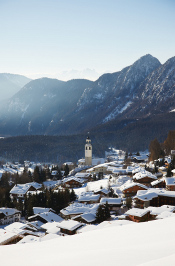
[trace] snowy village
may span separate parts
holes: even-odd
[[[85,142],[85,157],[78,160],[77,167],[71,162],[64,162],[62,171],[55,165],[38,164],[27,161],[24,162],[24,165],[8,163],[4,164],[1,169],[1,195],[6,185],[9,189],[4,198],[4,207],[1,199],[0,218],[0,245],[21,244],[40,242],[58,238],[63,238],[77,234],[83,234],[87,232],[114,226],[123,226],[164,219],[171,217],[175,217],[175,175],[175,170],[171,170],[169,175],[170,165],[174,165],[174,155],[175,151],[171,151],[171,154],[155,161],[149,161],[149,152],[133,154],[128,154],[124,151],[111,148],[105,154],[105,158],[93,158],[93,149],[90,137],[88,136]],[[26,182],[29,177],[32,182]],[[8,207],[15,206],[15,208]]]

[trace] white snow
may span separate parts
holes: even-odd
[[[104,123],[113,119],[119,114],[124,112],[132,103],[132,101],[128,101],[123,107],[117,106],[109,115],[104,118],[103,123]]]
[[[13,245],[0,247],[1,255],[1,264],[5,266],[10,265],[26,266],[37,265],[47,266],[50,265],[54,266],[58,265],[65,266],[81,266],[112,265],[129,266],[143,265],[147,266],[154,265],[174,265],[175,257],[175,218],[171,216],[171,218],[137,224],[137,223],[128,224],[124,226],[114,226],[103,228],[98,230],[94,230],[68,237],[59,237],[46,241],[23,245]]]

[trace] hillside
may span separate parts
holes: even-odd
[[[37,265],[35,264],[44,266],[49,265],[58,265],[66,266],[71,265],[82,266],[111,265],[130,266],[141,265],[173,265],[175,257],[175,226],[174,228],[175,218],[167,218],[160,220],[140,223],[136,223],[120,226],[115,225],[111,222],[101,229],[98,229],[72,236],[57,237],[57,238],[37,243],[33,243],[20,245],[19,244],[0,247],[1,251],[1,261],[3,265]]]
[[[24,86],[29,82],[32,80],[26,77],[21,75],[5,73],[0,73],[0,90],[1,96],[0,101],[10,98],[15,94]]]

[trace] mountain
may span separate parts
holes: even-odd
[[[24,76],[15,74],[4,73],[0,73],[0,91],[1,95],[0,100],[1,101],[5,99],[7,99],[11,97],[16,93],[25,85],[30,81],[32,80]]]
[[[88,130],[96,141],[102,146],[106,147],[110,145],[131,150],[147,149],[151,139],[158,137],[160,141],[164,139],[170,130],[174,130],[175,116],[175,106],[174,102],[175,92],[175,57],[169,59],[165,64],[161,65],[158,59],[148,54],[142,57],[133,64],[116,73],[109,74],[105,74],[95,81],[91,81],[82,79],[72,80],[66,82],[53,79],[44,78],[31,81],[27,84],[4,104],[0,106],[0,136],[35,135],[71,135],[82,134],[81,141]],[[65,144],[71,142],[69,138],[64,137]],[[101,153],[103,149],[98,147]]]
[[[127,108],[133,104],[137,96],[136,93],[138,87],[150,73],[161,65],[159,61],[150,55],[146,55],[139,59],[132,65],[123,69],[123,70],[115,73],[102,75],[98,80],[94,82],[87,80],[72,80],[65,82],[53,79],[44,78],[35,80],[30,82],[11,98],[6,105],[0,108],[0,134],[20,135],[25,134],[76,134],[94,127],[99,124],[104,123],[122,114]]]
[[[77,101],[81,96],[85,88],[91,85],[93,82],[86,80],[73,80],[66,82],[61,81],[54,79],[43,78],[41,79],[33,80],[27,84],[17,93],[4,105],[0,107],[0,126],[1,130],[0,134],[18,135],[33,134],[47,134],[48,129],[54,129],[55,124],[59,123],[60,121],[64,121],[64,117],[69,113],[71,113],[72,109],[76,106]]]

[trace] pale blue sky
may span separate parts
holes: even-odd
[[[145,54],[149,53],[158,58],[163,63],[171,57],[175,56],[175,0],[87,0],[0,0],[0,72],[16,73],[26,75],[30,77],[41,76],[46,76],[54,77],[59,73],[73,69],[80,71],[87,68],[94,69],[99,73],[109,71],[114,72],[120,70],[124,67],[129,65]]]

